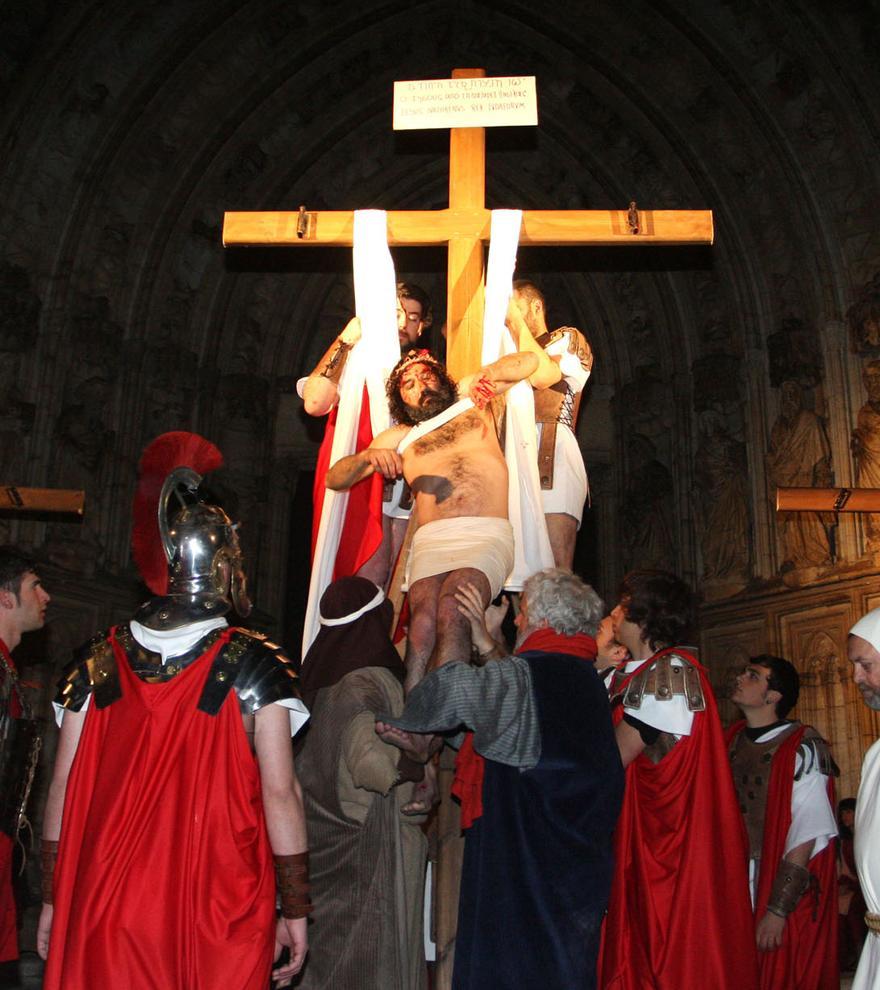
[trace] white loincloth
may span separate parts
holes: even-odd
[[[552,488],[540,491],[544,514],[557,513],[568,514],[577,520],[579,529],[582,519],[584,506],[588,493],[588,483],[582,455],[576,438],[569,427],[558,423],[555,436],[553,483]],[[539,438],[543,424],[539,424]]]
[[[410,588],[418,580],[464,568],[473,568],[482,572],[489,582],[492,599],[498,594],[513,565],[514,557],[513,528],[508,520],[495,517],[455,517],[432,521],[418,528],[413,537],[406,565],[406,589]]]

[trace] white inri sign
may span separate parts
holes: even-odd
[[[536,125],[538,121],[535,76],[515,76],[511,77],[488,77],[406,81],[394,82],[393,130],[465,127],[512,126]]]

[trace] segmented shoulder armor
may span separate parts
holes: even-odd
[[[828,742],[812,727],[808,727],[798,749],[798,753],[801,758],[800,768],[795,772],[795,780],[799,780],[807,773],[815,770],[827,776],[839,777],[840,771],[833,758]]]
[[[89,694],[93,694],[98,708],[103,708],[122,696],[115,656],[110,641],[110,629],[98,634],[74,652],[73,660],[65,669],[59,682],[55,701],[59,706],[72,711],[81,711]]]
[[[658,701],[668,701],[677,696],[684,696],[690,711],[702,711],[706,708],[699,672],[685,657],[676,653],[669,653],[659,658],[645,670],[631,679],[624,693],[623,703],[626,708],[638,710],[645,695],[651,695]],[[681,666],[671,664],[673,657],[681,661]]]
[[[235,690],[242,713],[248,715],[273,702],[300,697],[297,675],[291,662],[278,645],[271,642],[262,634],[243,629],[236,629],[229,641],[218,653],[212,665],[198,706],[200,710],[212,715],[218,712],[230,690]]]

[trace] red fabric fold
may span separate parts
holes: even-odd
[[[586,660],[594,660],[597,653],[597,646],[594,638],[584,633],[578,633],[572,636],[561,634],[550,628],[544,627],[531,633],[516,651],[517,655],[532,651],[573,655]]]
[[[359,569],[377,551],[382,539],[382,500],[384,480],[381,474],[375,473],[352,487],[349,492],[346,513],[336,558],[333,579],[354,575]],[[326,489],[325,482],[329,468],[338,410],[335,406],[327,418],[324,436],[317,458],[313,494],[312,555],[313,560]],[[368,393],[365,385],[357,433],[356,452],[369,446],[373,440]]]
[[[474,750],[473,743],[473,732],[467,732],[456,758],[455,771],[451,792],[461,802],[461,828],[467,830],[483,813],[482,799],[485,759]],[[534,651],[570,655],[591,661],[595,659],[597,651],[595,638],[583,633],[567,636],[548,628],[541,628],[530,634],[517,651],[518,654]]]
[[[12,882],[13,849],[15,845],[9,836],[0,832],[0,962],[10,961],[18,958],[17,919]],[[9,701],[9,712],[11,717],[17,718],[22,716],[20,701],[16,693],[11,693]],[[0,651],[12,671],[17,670],[4,641],[0,638]],[[0,682],[6,677],[5,673],[0,667]]]
[[[839,990],[836,843],[832,842],[810,860],[807,866],[818,887],[804,895],[786,921],[782,937],[782,944],[777,950],[758,952],[761,990],[776,990],[783,987],[795,987],[799,990]],[[754,919],[756,923],[765,916],[777,867],[784,854],[786,840],[791,822],[791,803],[797,751],[804,737],[806,726],[802,726],[787,736],[774,755],[769,782]],[[743,720],[729,727],[726,735],[728,746],[745,726]],[[829,778],[828,793],[831,806],[835,808],[834,779]]]
[[[205,654],[167,683],[146,684],[134,676],[115,637],[111,637],[123,696],[105,708],[89,707],[69,780],[57,863],[54,919],[44,985],[47,990],[91,990],[111,986],[174,990],[219,986],[263,990],[268,985],[273,951],[275,888],[272,858],[262,808],[259,771],[245,734],[236,694],[231,691],[216,716],[196,708],[212,661],[233,630],[228,630]]]
[[[747,878],[747,843],[716,706],[705,668],[679,647],[656,653],[625,678],[618,689],[623,691],[630,680],[668,651],[687,658],[700,675],[706,708],[694,714],[691,734],[683,738],[656,764],[642,754],[627,767],[623,808],[615,833],[615,873],[603,934],[598,984],[605,990],[702,990],[725,987],[748,990],[757,988],[757,959]],[[623,719],[623,707],[619,705],[612,711],[616,725]]]

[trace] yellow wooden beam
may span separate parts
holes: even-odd
[[[0,511],[19,513],[39,513],[72,515],[83,516],[85,492],[81,490],[71,490],[21,487],[9,485],[0,486]]]
[[[648,246],[670,246],[678,244],[712,245],[714,237],[712,211],[639,211],[640,227],[638,233],[630,233],[627,210],[524,210],[520,243],[527,246],[584,245],[616,247]],[[308,214],[307,233],[302,237],[297,236],[299,213],[290,211],[228,212],[224,215],[223,242],[225,247],[308,247],[351,246],[353,238],[353,211],[318,211]],[[393,246],[442,246],[457,236],[475,237],[487,244],[490,236],[490,210],[481,207],[459,208],[431,211],[391,211],[387,213],[388,243]]]
[[[856,512],[880,512],[880,488],[831,488],[827,489],[796,487],[777,487],[776,506],[777,511]]]

